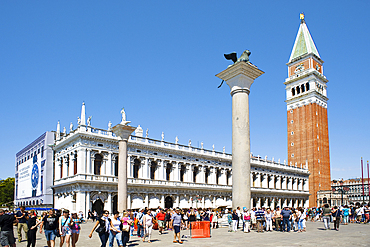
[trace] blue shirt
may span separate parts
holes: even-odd
[[[173,219],[173,225],[176,226],[180,226],[181,224],[181,215],[179,215],[175,213],[174,213],[171,218],[172,221]]]
[[[22,218],[18,219],[19,223],[27,223],[27,219],[25,218],[29,215],[28,214],[27,212],[24,212],[25,214]],[[19,211],[16,213],[16,217],[20,217],[24,214],[20,211]]]

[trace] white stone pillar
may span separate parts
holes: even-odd
[[[276,189],[281,189],[281,178],[278,174],[276,177],[275,175],[275,183]]]
[[[131,209],[131,194],[128,194],[127,197],[127,209]]]
[[[180,197],[177,193],[175,201],[176,205],[175,207],[180,207]]]
[[[268,188],[270,189],[274,189],[274,184],[275,180],[274,182],[274,177],[272,174],[271,176],[267,176],[268,184]]]
[[[262,188],[268,188],[268,178],[267,174],[262,174]]]
[[[159,179],[164,180],[165,180],[165,172],[164,161],[162,160],[160,160],[159,165]]]
[[[281,184],[282,188],[280,188],[286,190],[287,188],[287,182],[286,181],[287,177],[281,177]]]
[[[126,165],[127,159],[127,145],[128,139],[131,134],[135,129],[134,127],[129,126],[122,124],[118,124],[112,128],[113,132],[120,138],[119,145],[119,155],[118,164],[119,168],[118,185],[118,189],[117,204],[118,211],[122,212],[123,210],[127,210],[127,163]]]
[[[255,187],[258,188],[262,187],[261,186],[261,174],[260,173],[256,173]]]
[[[62,164],[61,160],[62,160],[61,158],[57,158],[54,166],[55,168],[54,167],[55,171],[55,180],[59,180],[61,177],[61,168]]]
[[[149,195],[147,192],[145,195],[145,204],[144,205],[149,208]]]
[[[92,174],[91,163],[91,149],[87,149],[86,158],[86,173],[88,174]]]
[[[69,172],[68,168],[69,170],[68,161],[68,156],[63,156],[63,178],[64,178],[69,176]]]
[[[80,148],[77,153],[77,174],[85,174],[86,172],[85,168],[86,164],[86,148]]]
[[[109,210],[107,211],[112,212],[112,195],[109,191],[108,196],[106,202],[105,200],[104,210]]]
[[[143,168],[142,177],[143,179],[147,179],[149,178],[148,173],[149,175],[149,158],[145,158],[144,161]]]
[[[180,176],[179,171],[180,173],[179,165],[181,165],[177,162],[173,162],[173,168],[174,166],[173,171],[173,176],[174,174],[173,179],[173,181],[180,181]]]
[[[85,214],[84,214],[87,219],[87,214],[88,212],[91,208],[91,204],[90,199],[91,201],[90,197],[90,193],[88,190],[86,193],[86,201],[85,199],[86,205],[85,210]]]
[[[187,181],[194,183],[195,181],[193,179],[194,165],[190,165],[189,163],[189,175],[188,173],[189,177],[188,175],[189,180]]]
[[[161,208],[165,209],[164,208],[165,206],[165,198],[163,193],[161,196],[161,199],[160,204]]]
[[[245,174],[250,174],[250,137],[249,114],[249,98],[250,88],[255,79],[264,73],[255,66],[243,61],[240,61],[229,67],[217,75],[216,76],[225,81],[230,87],[232,98],[232,169],[233,173],[232,194],[232,207],[236,208],[237,206],[250,208],[251,189],[250,176],[245,176]]]
[[[74,176],[74,162],[75,156],[74,158],[74,153],[70,153],[69,156],[69,162],[68,160],[69,164],[69,176]]]
[[[112,167],[115,167],[112,164],[112,154],[113,154],[110,150],[108,153],[106,165],[106,175],[110,176],[114,175]]]
[[[132,155],[128,155],[127,160],[127,171],[128,177],[133,178],[133,162]],[[112,170],[113,172],[115,168],[113,168]],[[116,160],[112,161],[115,162],[115,161]],[[113,167],[113,164],[112,165]]]
[[[85,200],[86,197],[85,192],[77,191],[76,194],[76,209],[77,213],[80,211],[84,212],[85,210],[86,201]]]

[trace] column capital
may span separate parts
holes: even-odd
[[[126,142],[131,134],[136,128],[131,126],[120,124],[118,124],[112,128],[112,130],[116,136],[120,138],[120,140],[125,140]]]

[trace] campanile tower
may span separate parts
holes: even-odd
[[[321,190],[331,190],[329,142],[328,134],[327,95],[327,80],[323,73],[323,61],[320,56],[315,45],[305,22],[303,13],[300,16],[301,22],[289,60],[287,64],[288,68],[288,77],[285,81],[286,88],[288,151],[288,165],[300,167],[307,165],[310,173],[309,182],[309,189],[310,193],[309,202],[309,207],[317,206],[317,192]]]

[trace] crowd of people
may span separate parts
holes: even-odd
[[[370,223],[369,217],[370,209],[368,205],[330,207],[327,203],[323,207],[303,208],[276,207],[275,209],[267,208],[254,208],[250,209],[238,207],[234,210],[198,209],[193,208],[185,209],[164,209],[160,207],[154,209],[142,208],[138,210],[128,210],[121,213],[116,211],[111,214],[107,210],[100,214],[88,212],[88,220],[96,221],[88,237],[93,237],[94,230],[101,240],[101,247],[105,247],[109,242],[109,247],[113,247],[115,241],[118,246],[126,246],[136,230],[136,235],[144,242],[152,243],[152,230],[157,229],[160,235],[167,231],[173,231],[173,242],[182,244],[181,230],[191,229],[192,222],[201,221],[209,222],[209,228],[218,228],[225,218],[229,226],[229,232],[243,231],[245,234],[254,230],[259,233],[275,231],[288,232],[306,232],[306,220],[315,221],[323,221],[325,230],[330,228],[330,223],[333,222],[333,228],[338,231],[340,223],[344,225],[351,223]],[[48,247],[55,247],[55,238],[60,237],[60,246],[75,247],[79,239],[81,225],[85,220],[82,212],[70,212],[66,209],[58,210],[51,209],[40,216],[33,210],[26,211],[22,205],[19,211],[13,213],[0,209],[0,245],[5,246],[15,246],[15,240],[12,225],[17,224],[18,241],[22,242],[22,231],[24,231],[27,242],[27,247],[35,247],[37,231],[45,234]]]

